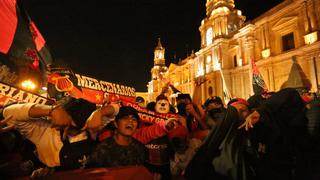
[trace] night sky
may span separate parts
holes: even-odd
[[[166,48],[166,64],[177,63],[180,59],[184,59],[193,50],[198,51],[200,47],[200,34],[198,29],[202,20],[205,16],[205,0],[23,0],[24,5],[29,14],[46,40],[54,59],[59,63],[63,62],[69,66],[74,72],[92,77],[109,82],[113,82],[135,87],[137,91],[147,91],[147,82],[150,81],[150,71],[153,65],[153,52],[157,42],[157,38],[161,38],[162,45]],[[241,10],[248,20],[252,19],[284,0],[235,0],[236,8]]]

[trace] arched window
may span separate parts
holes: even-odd
[[[207,29],[206,34],[206,44],[207,46],[211,44],[212,44],[213,38],[213,31],[211,27]]]
[[[212,65],[212,60],[211,55],[208,55],[206,58],[206,71],[207,73],[211,71],[212,71],[212,67],[211,69]]]
[[[213,90],[212,86],[209,86],[208,91],[208,95],[211,96],[213,95]]]

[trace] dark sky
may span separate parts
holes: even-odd
[[[198,29],[202,20],[205,16],[205,0],[23,0],[26,9],[31,17],[46,40],[52,54],[54,58],[65,63],[71,67],[75,72],[110,82],[113,82],[135,87],[137,91],[147,91],[147,83],[150,79],[150,71],[153,64],[153,52],[157,42],[157,38],[160,37],[163,45],[166,49],[166,64],[175,63],[180,59],[184,58],[193,50],[198,51],[200,46],[200,34]],[[283,0],[235,0],[236,8],[242,10],[243,15],[247,16],[247,20],[252,19],[282,1]]]

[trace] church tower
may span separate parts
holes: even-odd
[[[158,42],[157,46],[154,51],[154,65],[163,66],[165,65],[165,60],[164,56],[165,52],[165,48],[163,48],[161,43],[160,38],[158,38]]]
[[[206,47],[213,43],[215,39],[224,38],[229,38],[233,36],[242,26],[245,20],[245,18],[242,14],[240,10],[235,9],[234,0],[207,0],[206,5],[206,19],[202,20],[201,25],[199,29],[201,34],[201,47]]]
[[[154,51],[154,65],[152,69],[151,70],[151,81],[149,81],[148,86],[149,101],[155,100],[156,97],[161,93],[162,87],[162,78],[165,72],[166,73],[167,72],[167,68],[165,64],[165,49],[162,45],[159,37],[158,39],[158,43]]]
[[[154,51],[154,66],[151,71],[152,80],[157,80],[162,78],[162,74],[166,72],[167,71],[167,67],[165,65],[165,56],[164,58],[165,53],[165,49],[162,45],[160,39],[161,38],[158,38],[158,42],[157,46]]]

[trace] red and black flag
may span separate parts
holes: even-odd
[[[268,91],[268,90],[267,86],[255,63],[254,60],[251,60],[252,70],[252,74],[253,72],[252,77],[252,82],[254,94],[261,94]]]
[[[45,41],[32,20],[30,18],[27,13],[22,7],[19,0],[1,0],[0,3],[0,81],[13,85],[17,85],[24,80],[29,79],[33,80],[38,83],[39,88],[46,83],[46,65],[52,63],[52,58],[45,44]]]

